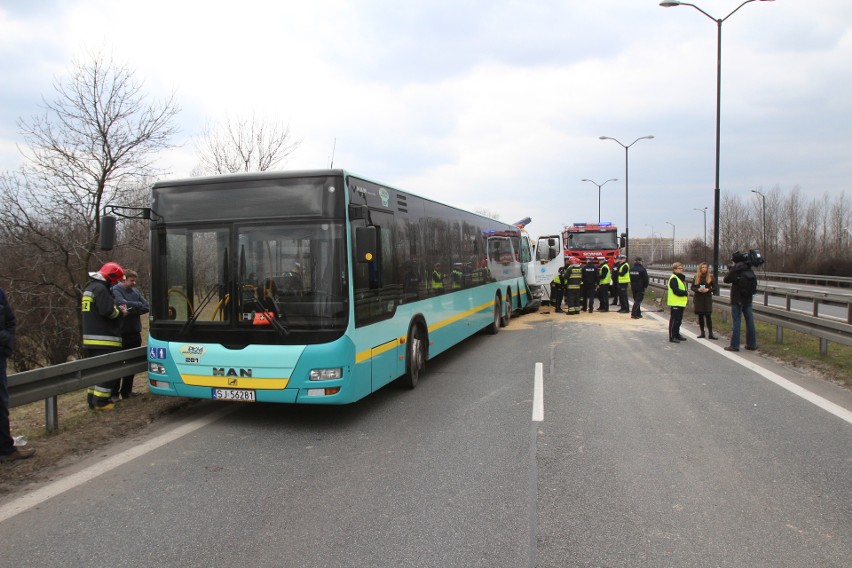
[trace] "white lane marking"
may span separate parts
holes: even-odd
[[[65,478],[58,480],[0,507],[0,523],[1,523],[52,498],[87,482],[128,462],[208,425],[220,419],[240,407],[236,405],[230,405],[186,424],[179,426],[172,430],[159,436],[104,460]]]
[[[543,365],[540,361],[535,364],[534,381],[534,390],[533,405],[532,420],[539,422],[543,421],[543,416],[544,412],[543,405]]]
[[[749,369],[794,394],[810,402],[828,412],[852,424],[852,412],[798,385],[763,367],[744,358],[736,352],[724,351],[724,340],[720,340],[722,345],[709,341],[697,341],[697,335],[683,328],[680,333],[684,333],[701,345],[712,350]],[[650,314],[660,321],[667,321],[655,313]]]

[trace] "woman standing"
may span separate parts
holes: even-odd
[[[707,324],[708,339],[715,340],[719,338],[713,334],[712,320],[713,304],[713,295],[716,289],[716,283],[712,275],[708,270],[708,264],[705,262],[699,265],[690,288],[694,293],[694,299],[693,303],[694,311],[697,316],[700,330],[699,338],[705,338],[705,319]]]

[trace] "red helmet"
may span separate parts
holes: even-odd
[[[120,265],[114,262],[108,262],[102,266],[98,272],[101,275],[111,284],[113,284],[124,279],[124,270]]]

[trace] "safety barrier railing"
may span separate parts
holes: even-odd
[[[42,400],[45,400],[46,429],[51,432],[58,428],[58,410],[57,397],[62,394],[76,391],[128,375],[147,371],[147,355],[145,346],[103,355],[8,375],[8,384],[10,408]]]
[[[783,343],[783,329],[790,329],[819,338],[820,344],[820,354],[827,355],[829,342],[852,346],[852,299],[849,294],[839,294],[809,290],[798,290],[787,287],[779,287],[768,285],[760,285],[753,304],[753,312],[757,320],[776,326],[776,343]],[[825,314],[820,309],[824,306],[839,306],[847,308],[845,320]],[[669,275],[649,274],[651,285],[655,288],[665,291]],[[809,313],[791,307],[794,300],[809,302],[813,308]],[[714,296],[714,304],[728,307],[731,303],[729,297],[724,295]],[[784,307],[770,306],[769,297],[784,298]],[[727,311],[723,311],[723,320],[727,321]],[[687,284],[692,280],[688,277]]]

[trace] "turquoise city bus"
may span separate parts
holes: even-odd
[[[351,404],[395,380],[412,389],[418,383],[428,360],[482,329],[493,334],[508,323],[513,311],[524,310],[532,300],[524,274],[531,255],[529,242],[516,227],[473,214],[335,169],[329,170],[242,174],[159,182],[152,187],[151,228],[151,307],[148,345],[149,391],[161,395],[227,400],[319,404]]]

